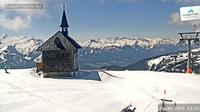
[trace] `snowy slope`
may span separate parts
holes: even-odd
[[[184,72],[186,68],[188,56],[188,53],[186,52],[182,53],[180,53],[172,54],[164,56],[163,56],[149,60],[147,61],[147,65],[148,65],[150,70],[159,71],[166,71],[175,72],[173,71],[178,72]],[[193,49],[192,52],[192,59],[193,69],[195,73],[200,73],[199,66],[200,68],[200,60],[199,53],[200,55],[200,50],[199,48],[197,49]]]
[[[3,70],[0,70],[0,89],[1,87],[0,96],[0,112],[38,112],[42,111],[53,112],[119,112],[125,107],[131,103],[135,107],[137,108],[136,112],[157,112],[157,106],[160,102],[161,98],[171,99],[177,103],[200,103],[200,87],[199,89],[200,81],[200,77],[196,75],[192,75],[173,73],[163,73],[143,71],[123,71],[119,72],[113,71],[107,71],[111,74],[116,77],[112,77],[101,72],[99,72],[102,81],[78,79],[46,79],[34,77],[30,74],[32,70],[28,69],[26,70],[10,70],[10,74],[5,74]],[[81,73],[81,78],[89,76],[97,75],[97,71],[90,71]],[[166,90],[166,94],[164,94],[163,90]]]

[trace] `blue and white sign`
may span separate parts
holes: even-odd
[[[196,20],[200,19],[200,6],[191,6],[189,7],[184,7],[180,8],[180,13],[181,21],[189,21]]]

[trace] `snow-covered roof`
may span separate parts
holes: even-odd
[[[42,54],[40,55],[34,59],[34,62],[38,63],[42,63]]]

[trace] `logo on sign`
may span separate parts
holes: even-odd
[[[187,12],[189,13],[193,13],[194,12],[193,9],[191,9]]]
[[[195,13],[193,9],[191,9],[186,13],[188,14],[183,14],[183,16],[198,16],[199,14],[200,13]]]
[[[195,20],[200,19],[200,6],[193,6],[189,7],[184,7],[180,8],[181,20],[184,21]]]

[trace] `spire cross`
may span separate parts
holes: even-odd
[[[66,5],[63,1],[63,11],[65,9]]]

